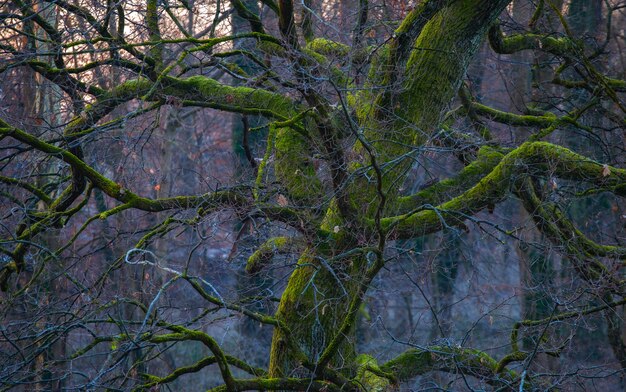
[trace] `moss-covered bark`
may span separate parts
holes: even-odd
[[[278,329],[274,333],[271,351],[269,374],[274,377],[282,377],[308,374],[310,370],[303,368],[302,360],[290,346],[295,344],[311,363],[316,363],[326,346],[331,340],[340,326],[347,311],[355,285],[354,281],[348,280],[350,266],[334,266],[313,255],[311,250],[307,250],[300,258],[296,269],[289,278],[288,286],[282,296],[276,318],[289,327],[290,335]],[[355,356],[353,340],[348,336],[329,366],[351,376],[354,370],[352,362]]]
[[[276,161],[275,168],[276,176],[286,188],[290,197],[297,205],[313,207],[320,204],[323,199],[322,188],[321,182],[317,175],[314,164],[311,158],[312,154],[310,142],[290,128],[281,128],[277,130],[275,147],[276,153]]]
[[[347,192],[350,208],[339,212],[334,207],[328,213],[333,216],[324,222],[334,228],[358,227],[365,217],[379,217],[387,196],[393,200],[397,191],[391,186],[402,173],[401,168],[383,173],[379,166],[409,151],[412,145],[421,143],[437,128],[443,112],[454,96],[467,66],[483,36],[489,23],[497,16],[508,1],[459,1],[441,9],[426,25],[418,36],[407,62],[406,71],[400,76],[402,88],[396,92],[389,89],[373,102],[380,107],[369,109],[372,97],[362,97],[356,104],[365,138],[361,138],[356,152],[364,156],[362,165],[353,165],[355,172],[360,166],[374,164],[369,181],[359,178],[347,187]],[[336,336],[335,330],[353,315],[346,314],[346,306],[362,289],[359,284],[368,260],[349,259],[343,264],[328,267],[340,268],[345,294],[338,289],[337,273],[330,274],[325,265],[321,265],[313,254],[305,254],[290,279],[281,301],[277,315],[291,330],[298,331],[293,337],[302,348],[311,362],[315,363],[331,337]],[[299,365],[286,349],[286,338],[280,331],[276,331],[271,352],[270,375],[288,375]],[[330,366],[345,369],[348,374],[353,372],[349,360],[354,357],[350,344],[354,328],[349,328],[342,348],[333,357]],[[422,225],[432,228],[441,221],[433,211],[429,221],[415,222],[414,230],[423,234]],[[416,16],[403,28],[409,31],[413,23],[424,23]],[[392,114],[391,119],[377,116],[382,110]],[[371,84],[386,82],[374,74]],[[374,242],[377,235],[370,235],[361,240]],[[329,259],[333,254],[319,254]],[[372,148],[377,152],[375,157]],[[388,55],[388,50],[382,52]]]
[[[498,369],[498,362],[484,352],[478,350],[456,346],[432,346],[425,349],[412,349],[408,350],[381,366],[380,370],[391,373],[400,380],[408,380],[418,375],[433,371],[460,371],[467,375],[471,375],[488,380],[490,384],[508,389],[514,386],[518,380],[518,376],[512,371]]]
[[[508,153],[490,173],[482,178],[477,184],[462,194],[433,208],[426,208],[419,204],[415,205],[416,210],[406,214],[383,219],[381,223],[386,231],[399,238],[412,238],[427,234],[447,226],[461,225],[466,216],[472,215],[487,207],[497,204],[511,191],[512,187],[520,177],[520,173],[526,172],[530,175],[550,175],[570,180],[588,182],[601,189],[609,190],[618,195],[626,194],[624,183],[626,173],[624,169],[612,168],[579,155],[565,148],[545,142],[528,142]],[[611,173],[605,176],[607,170]]]

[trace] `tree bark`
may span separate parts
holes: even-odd
[[[401,75],[402,87],[399,91],[386,92],[376,99],[378,105],[385,105],[393,112],[392,125],[384,123],[385,119],[371,117],[372,111],[368,110],[372,97],[362,97],[356,112],[361,113],[361,124],[368,138],[393,142],[379,141],[382,163],[408,151],[406,147],[397,147],[399,142],[405,145],[421,145],[438,127],[442,114],[456,94],[471,59],[477,50],[489,26],[501,12],[509,1],[475,1],[465,0],[452,2],[438,11],[423,28],[415,41],[405,69]],[[301,256],[297,268],[291,276],[281,300],[276,316],[287,328],[275,330],[271,351],[269,377],[291,376],[306,371],[301,367],[307,363],[316,364],[330,341],[342,341],[327,365],[348,376],[354,375],[355,369],[350,368],[354,354],[354,308],[350,306],[363,295],[365,289],[361,283],[371,265],[370,254],[350,258],[334,263],[325,262],[335,255],[332,249],[321,250],[318,246],[316,253],[311,250]],[[349,194],[366,194],[365,200],[376,198],[376,192],[371,184],[364,193],[358,180]],[[340,240],[338,250],[346,247]],[[297,356],[294,346],[302,352]],[[325,369],[312,369],[320,373]]]

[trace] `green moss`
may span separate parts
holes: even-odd
[[[485,176],[491,172],[504,156],[500,150],[487,146],[482,146],[479,151],[477,159],[461,170],[455,177],[443,180],[413,195],[399,198],[397,204],[397,210],[405,212],[424,204],[438,205],[466,190],[480,181]]]
[[[390,53],[390,48],[386,45],[375,52],[372,57],[371,64],[366,82],[364,88],[355,95],[356,105],[356,114],[360,124],[365,127],[376,127],[375,117],[380,98],[380,89],[388,86],[389,73],[388,64]]]
[[[204,101],[217,107],[236,112],[241,111],[260,114],[271,115],[279,119],[286,119],[297,114],[297,108],[291,100],[279,94],[265,90],[241,86],[235,87],[225,85],[213,79],[203,76],[193,76],[185,79],[180,79],[169,77],[164,77],[163,82],[166,87],[162,90],[164,94],[176,96],[182,99]]]
[[[349,46],[326,39],[322,38],[316,38],[307,44],[307,47],[311,50],[325,56],[345,57],[349,55],[351,49]]]
[[[544,142],[527,142],[509,153],[486,175],[476,184],[459,196],[437,206],[436,210],[430,209],[382,219],[381,223],[386,231],[396,230],[396,234],[404,238],[424,235],[439,229],[445,225],[461,225],[465,215],[472,215],[486,207],[494,205],[503,199],[509,192],[513,183],[524,173],[555,176],[576,181],[585,181],[606,189],[611,189],[617,192],[619,186],[623,184],[626,178],[626,170],[608,167],[579,155],[565,148]],[[495,161],[498,157],[497,150],[488,153]],[[606,167],[610,171],[610,175],[604,175]]]
[[[457,346],[432,346],[425,349],[411,349],[404,352],[380,367],[382,371],[391,373],[400,380],[408,380],[418,375],[433,371],[461,371],[465,373],[484,376],[495,385],[508,385],[517,381],[518,375],[514,372],[510,371],[498,372],[498,362],[485,352],[479,350]]]
[[[394,374],[394,376],[400,380],[406,380],[430,370],[433,364],[433,357],[430,352],[416,349],[412,349],[404,352],[380,367],[380,370]]]
[[[158,69],[162,66],[162,54],[163,46],[160,44],[161,36],[159,28],[158,0],[147,0],[146,5],[146,24],[149,34],[149,40],[154,43],[150,49],[150,54]]]
[[[264,179],[270,174],[267,171],[267,166],[269,161],[271,157],[274,153],[275,144],[276,140],[276,127],[272,124],[270,124],[268,132],[267,141],[267,146],[264,155],[263,159],[260,163],[258,168],[256,177],[255,182],[255,187],[253,192],[254,198],[258,201],[260,197]]]
[[[320,226],[321,229],[330,232],[336,232],[337,235],[340,231],[343,223],[343,219],[339,211],[336,199],[332,199]]]
[[[478,114],[487,117],[491,120],[509,125],[522,126],[549,127],[555,123],[558,117],[552,113],[545,113],[541,116],[535,115],[520,115],[502,111],[475,102],[471,104],[472,109]]]
[[[271,42],[267,41],[260,41],[257,45],[260,50],[269,55],[280,57],[287,57],[287,52],[284,47],[276,43]]]
[[[257,249],[248,259],[246,266],[246,272],[251,273],[255,273],[262,269],[269,260],[276,254],[286,252],[292,243],[291,238],[287,237],[275,237],[268,240]]]
[[[142,93],[146,91],[152,86],[152,82],[145,78],[136,78],[138,79],[128,80],[123,83],[118,85],[110,91],[107,98],[111,98],[115,99],[133,97],[137,96]]]
[[[287,189],[291,200],[296,204],[310,207],[318,205],[323,199],[323,187],[321,182],[317,175],[313,162],[311,158],[310,141],[306,139],[301,135],[288,128],[281,128],[277,130],[275,149],[276,156],[275,171],[277,177]]]
[[[503,371],[507,365],[513,362],[523,361],[527,358],[529,354],[524,352],[516,351],[503,357],[497,365],[495,369],[495,373],[499,373]]]
[[[305,252],[298,262],[298,266],[290,277],[286,288],[283,294],[275,317],[282,323],[290,327],[296,328],[300,325],[312,326],[313,321],[309,312],[312,308],[308,307],[313,298],[311,290],[307,288],[315,269],[309,257]],[[273,337],[270,354],[269,377],[283,377],[288,370],[294,368],[298,359],[296,355],[288,349],[290,343],[288,339],[295,339],[305,352],[310,351],[311,343],[311,337],[309,333],[296,329],[291,337],[283,331],[276,328]]]
[[[578,45],[567,37],[556,37],[553,35],[542,35],[529,33],[525,34],[516,34],[506,37],[504,37],[499,27],[494,27],[489,32],[489,38],[491,46],[497,53],[504,54],[510,54],[525,50],[541,50],[562,56],[569,57],[578,50]]]
[[[389,390],[390,386],[390,382],[389,378],[383,377],[375,373],[383,373],[379,367],[376,360],[372,356],[365,354],[361,354],[356,357],[355,362],[358,366],[358,369],[356,373],[356,380],[365,387],[366,391],[371,392],[380,392]]]
[[[424,27],[407,62],[405,74],[406,83],[399,99],[398,107],[393,109],[402,119],[398,126],[405,121],[416,126],[417,132],[409,132],[401,140],[406,143],[422,144],[436,128],[441,121],[443,110],[457,93],[461,80],[489,25],[489,20],[495,19],[508,1],[494,1],[479,8],[474,0],[462,0],[454,2],[434,16]]]
[[[276,318],[283,324],[290,328],[290,335],[279,329],[275,330],[271,349],[269,373],[270,377],[280,377],[298,366],[300,362],[296,350],[289,348],[292,341],[311,364],[315,363],[328,343],[336,333],[347,311],[348,301],[343,291],[344,286],[349,292],[349,287],[337,284],[337,275],[333,275],[308,249],[302,255],[298,261],[297,267],[290,277],[276,313]],[[350,373],[354,370],[350,366],[355,355],[353,343],[348,340],[340,345],[339,352],[331,361],[329,365],[341,372]],[[344,281],[343,285],[349,284]]]

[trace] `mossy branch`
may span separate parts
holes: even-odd
[[[184,375],[198,372],[210,365],[217,363],[217,360],[215,356],[209,356],[203,358],[192,365],[176,368],[173,372],[165,376],[161,377],[146,374],[142,376],[147,378],[148,382],[137,387],[132,390],[137,391],[144,390],[157,385],[163,385],[174,381]],[[257,377],[264,376],[266,372],[262,369],[255,368],[237,358],[233,357],[229,355],[225,355],[226,360],[229,364]]]
[[[562,147],[544,142],[527,142],[508,153],[490,173],[482,178],[477,184],[457,197],[436,206],[417,204],[413,212],[398,216],[383,218],[381,223],[387,232],[397,238],[415,238],[435,231],[447,226],[461,226],[466,216],[475,214],[488,206],[493,206],[504,199],[521,173],[537,175],[550,175],[573,181],[584,182],[612,192],[620,196],[626,196],[626,170],[612,167],[596,162]]]
[[[296,252],[304,248],[304,244],[297,239],[290,237],[275,237],[269,239],[258,248],[248,259],[246,266],[246,272],[251,274],[256,273],[263,269],[266,265],[275,255],[282,254],[286,254]]]
[[[161,40],[161,36],[159,24],[159,19],[158,6],[160,2],[157,0],[146,0],[146,11],[145,20],[149,38],[153,42],[158,42]],[[163,66],[163,44],[157,44],[150,47],[150,56],[154,59],[157,70],[161,69]]]
[[[264,33],[264,28],[261,20],[259,16],[246,7],[244,3],[240,0],[232,0],[231,2],[237,13],[239,17],[245,20],[249,23],[251,30],[258,33]]]
[[[306,48],[311,50],[317,53],[327,57],[331,57],[344,58],[349,55],[352,49],[350,46],[327,39],[323,38],[316,38],[309,42],[308,41]]]
[[[398,198],[395,210],[401,212],[408,212],[416,206],[429,204],[434,205],[438,205],[453,197],[456,197],[478,183],[483,178],[491,172],[500,162],[505,155],[497,149],[487,146],[482,146],[479,151],[477,159],[472,162],[464,168],[455,176],[436,183],[423,189],[412,195]]]
[[[541,115],[522,114],[524,115],[501,111],[476,102],[472,102],[468,104],[468,110],[475,114],[496,122],[513,126],[536,127],[541,129],[536,133],[530,136],[529,140],[534,141],[540,140],[553,132],[560,127],[566,125],[572,125],[591,132],[591,128],[578,123],[578,119],[584,112],[595,104],[595,99],[588,104],[581,108],[578,108],[563,116],[558,117],[552,113],[548,112]]]
[[[202,298],[215,305],[239,312],[259,322],[281,328],[281,324],[279,320],[271,316],[249,310],[239,305],[224,303],[221,299],[209,294],[196,279],[188,276],[181,277],[188,282],[192,287]]]
[[[516,192],[521,198],[525,207],[530,213],[540,230],[551,240],[564,248],[564,253],[570,255],[575,266],[583,275],[585,279],[597,280],[601,278],[613,281],[614,285],[618,284],[606,268],[596,257],[607,257],[617,259],[626,259],[626,247],[611,245],[598,244],[587,237],[568,219],[558,206],[551,202],[547,202],[540,199],[528,178],[517,187]]]
[[[219,205],[229,204],[234,207],[242,207],[250,204],[248,199],[238,192],[222,191],[214,192],[201,195],[171,197],[158,199],[152,199],[139,196],[104,176],[70,152],[45,142],[21,130],[11,127],[1,127],[0,135],[10,136],[40,151],[57,157],[67,163],[86,177],[98,188],[111,197],[123,203],[128,203],[134,208],[152,212],[162,211],[179,208],[210,208]],[[0,120],[0,126],[7,124]]]
[[[53,201],[43,190],[24,181],[13,178],[2,176],[0,176],[0,182],[10,185],[14,185],[24,189],[31,193],[46,204],[48,205]]]
[[[395,358],[380,366],[380,370],[391,374],[401,381],[406,381],[423,374],[434,371],[455,372],[459,371],[466,375],[477,377],[491,385],[510,388],[519,383],[517,374],[509,370],[498,370],[498,362],[486,353],[479,350],[457,346],[431,346],[423,348],[409,349]]]
[[[496,19],[509,2],[505,0],[492,1],[474,1],[464,0],[451,2],[441,1],[435,2],[435,9],[428,21],[420,30],[416,39],[409,41],[410,53],[406,63],[403,86],[397,98],[384,103],[385,107],[404,120],[397,122],[398,126],[405,128],[404,121],[415,125],[417,130],[409,133],[403,141],[408,144],[422,144],[434,131],[441,120],[441,113],[457,93],[470,60],[477,50],[490,22]],[[405,20],[399,29],[409,21]],[[418,21],[423,17],[417,14]],[[443,8],[437,9],[443,4]]]
[[[522,353],[519,348],[518,342],[519,340],[519,332],[521,327],[532,327],[544,325],[569,319],[588,315],[600,312],[609,309],[613,309],[619,306],[626,304],[626,298],[601,305],[573,311],[565,312],[541,319],[537,320],[527,320],[517,321],[512,328],[510,336],[510,342],[512,350],[512,354],[503,358],[499,367],[503,368],[507,364],[502,362],[509,357],[510,357],[509,363],[518,359],[521,355],[515,353]]]
[[[471,102],[470,107],[476,114],[496,122],[513,126],[534,127],[547,127],[553,124],[557,120],[557,116],[548,112],[541,116],[531,115],[521,115],[503,111],[475,102]]]
[[[147,100],[156,92],[166,76],[168,76],[170,72],[178,66],[181,66],[186,58],[191,54],[197,52],[208,52],[215,46],[221,43],[246,38],[255,38],[261,40],[265,40],[276,44],[278,41],[267,35],[258,33],[245,33],[234,35],[221,37],[198,41],[199,45],[190,49],[183,50],[178,59],[162,69],[151,88],[142,99]],[[193,41],[191,38],[187,40]]]
[[[367,391],[374,392],[380,392],[388,390],[391,384],[396,384],[400,381],[391,373],[382,371],[377,362],[372,356],[365,354],[359,354],[355,361],[358,365],[355,379],[363,385],[364,385]]]
[[[169,329],[173,330],[174,334],[168,334],[153,336],[149,340],[156,343],[180,340],[187,341],[198,341],[203,343],[213,354],[220,370],[222,378],[230,390],[234,390],[235,381],[231,372],[227,358],[217,341],[207,334],[201,331],[189,329],[178,325],[170,325]]]
[[[495,52],[499,54],[511,54],[525,50],[540,50],[551,53],[558,56],[570,58],[576,53],[578,46],[567,37],[556,37],[553,35],[544,35],[531,33],[521,34],[516,34],[509,36],[505,36],[498,24],[494,24],[489,30],[488,36],[490,45]]]
[[[211,389],[207,392],[223,392],[257,390],[288,390],[297,391],[334,392],[339,392],[343,390],[327,382],[308,379],[292,378],[257,378],[255,379],[235,379],[231,389],[226,385],[219,386]]]
[[[213,104],[217,108],[229,111],[245,110],[249,113],[254,113],[259,114],[281,120],[290,118],[298,113],[297,105],[290,99],[279,94],[261,89],[242,86],[235,87],[226,85],[208,77],[200,76],[194,76],[187,78],[176,78],[165,75],[162,80],[163,87],[155,90],[156,94],[170,95],[185,100],[191,100]]]
[[[324,198],[323,191],[323,184],[317,175],[312,156],[311,144],[309,140],[297,132],[289,128],[277,128],[274,147],[275,155],[275,161],[274,168],[276,176],[286,188],[291,202],[298,206],[314,207],[320,203]]]

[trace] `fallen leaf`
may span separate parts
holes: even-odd
[[[280,194],[279,194],[277,198],[277,200],[278,204],[282,207],[284,207],[288,205],[288,201],[286,197],[284,195]]]
[[[602,176],[605,177],[609,176],[611,173],[610,167],[606,164],[604,164],[603,167],[602,172]]]
[[[555,179],[553,177],[550,181],[550,183],[552,190],[554,190],[558,189],[558,185]]]

